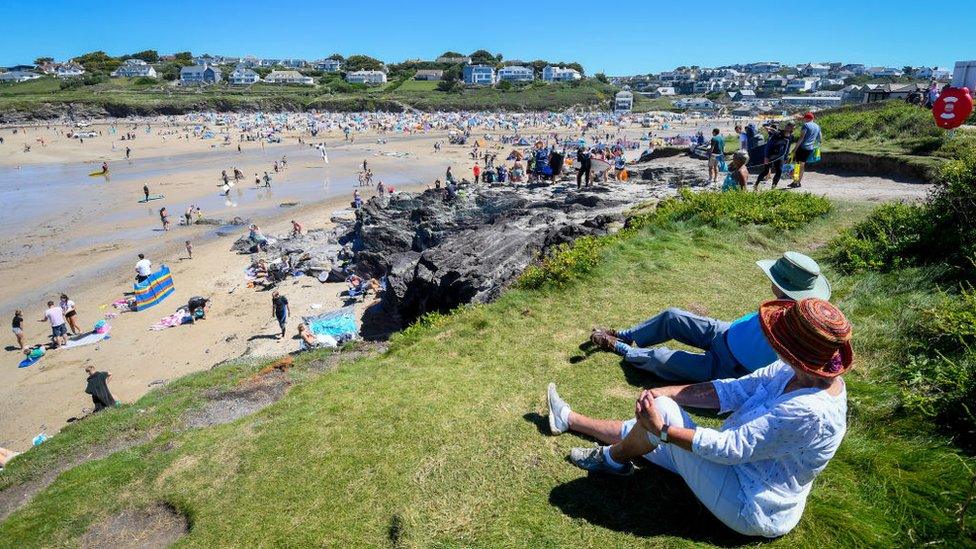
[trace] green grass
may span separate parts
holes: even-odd
[[[561,110],[576,106],[608,108],[615,89],[592,80],[571,84],[537,84],[505,91],[494,88],[469,88],[459,92],[443,92],[436,89],[436,82],[405,81],[398,87],[396,82],[349,92],[331,93],[327,87],[258,85],[247,87],[234,87],[226,84],[206,87],[174,87],[162,82],[158,84],[136,84],[134,79],[110,79],[106,82],[62,90],[57,79],[46,78],[20,84],[0,85],[0,113],[13,110],[24,111],[39,109],[46,105],[71,103],[104,108],[116,116],[153,114],[163,110],[188,112],[202,110],[302,110],[306,109],[357,110],[393,110],[405,105],[424,110]]]
[[[864,218],[868,207],[837,202],[830,213],[796,229],[704,222],[694,216],[643,224],[600,247],[598,262],[561,288],[511,289],[493,304],[465,307],[450,315],[430,315],[394,338],[389,349],[314,376],[309,369],[322,355],[305,354],[291,372],[297,384],[283,400],[257,414],[223,426],[177,431],[182,411],[199,405],[207,386],[231,386],[257,366],[229,365],[185,378],[138,401],[72,426],[16,461],[0,477],[0,487],[36,476],[63,452],[78,454],[123,434],[159,434],[149,443],[72,469],[0,526],[0,546],[71,545],[93,523],[122,508],[164,500],[188,515],[192,529],[182,542],[189,546],[595,546],[608,547],[755,544],[729,532],[700,506],[679,479],[648,467],[627,479],[590,478],[565,462],[569,448],[590,443],[573,435],[551,438],[543,422],[545,383],[557,381],[565,398],[581,412],[606,417],[628,418],[638,389],[652,381],[605,352],[586,356],[576,348],[593,324],[627,325],[669,306],[697,308],[719,318],[735,318],[768,297],[768,283],[753,261],[792,249],[814,251],[841,228]],[[925,270],[846,276],[828,270],[838,303],[855,325],[856,366],[848,376],[850,430],[838,453],[814,486],[802,521],[794,532],[769,544],[786,547],[973,545],[972,533],[960,531],[957,513],[969,494],[973,462],[953,449],[935,428],[901,410],[893,371],[900,364],[898,327],[916,310],[934,302],[933,280]],[[713,426],[716,418],[697,418]]]

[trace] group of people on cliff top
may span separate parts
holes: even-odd
[[[633,418],[622,420],[597,419],[577,412],[559,395],[553,382],[547,388],[548,420],[552,436],[572,431],[597,439],[602,446],[573,448],[569,457],[574,465],[590,472],[614,475],[631,475],[640,458],[681,477],[704,507],[728,527],[744,535],[778,537],[794,529],[801,517],[814,480],[835,454],[846,432],[847,392],[842,375],[853,366],[852,326],[838,308],[830,303],[831,287],[815,260],[791,250],[777,259],[756,262],[771,284],[772,299],[731,323],[672,308],[627,329],[593,328],[589,343],[599,349],[619,354],[628,365],[651,373],[671,384],[642,391],[636,400]],[[710,410],[729,415],[718,429],[698,425],[682,407]],[[671,339],[702,351],[694,352],[660,346]]]
[[[751,125],[744,128],[740,124],[735,127],[739,142],[739,146],[729,163],[725,163],[725,141],[717,127],[712,130],[712,136],[708,143],[708,166],[710,183],[717,184],[720,172],[727,172],[722,186],[723,190],[746,190],[749,176],[747,168],[751,166],[759,167],[760,171],[753,186],[753,191],[758,191],[761,184],[772,174],[772,188],[776,189],[786,167],[792,180],[788,188],[801,188],[807,163],[818,161],[819,149],[822,138],[821,128],[815,121],[815,115],[811,112],[806,112],[802,119],[799,136],[794,138],[797,125],[792,121],[779,122],[771,121],[763,125],[767,133],[764,143],[757,139],[759,132]]]

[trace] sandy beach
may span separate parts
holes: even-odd
[[[228,250],[245,226],[230,236],[218,236],[215,225],[178,226],[187,205],[198,204],[207,218],[252,220],[270,234],[285,234],[294,218],[308,229],[327,228],[333,211],[348,207],[364,159],[375,177],[402,191],[424,189],[452,165],[456,177],[471,177],[470,146],[447,146],[446,131],[391,135],[363,132],[347,143],[339,131],[317,135],[315,142],[325,142],[331,162],[325,164],[318,149],[298,143],[299,132],[282,132],[283,143],[243,142],[238,153],[236,137],[225,145],[220,139],[176,138],[182,127],[146,133],[145,123],[117,122],[118,132],[136,132],[136,140],[124,141],[109,135],[111,123],[102,121],[85,128],[103,135],[81,141],[64,136],[68,125],[0,130],[5,142],[0,148],[0,226],[6,239],[0,249],[0,310],[9,320],[15,308],[24,309],[27,343],[47,343],[51,327],[41,319],[46,303],[65,291],[77,305],[80,326],[84,331],[113,310],[110,304],[132,288],[136,254],[144,252],[156,267],[164,263],[172,269],[176,293],[157,307],[112,318],[111,339],[83,347],[53,350],[32,367],[16,368],[21,355],[8,328],[0,376],[0,446],[23,451],[37,433],[55,434],[70,418],[83,416],[93,405],[84,391],[86,365],[113,373],[110,386],[116,398],[128,403],[167,381],[241,355],[270,356],[296,351],[299,343],[292,337],[300,317],[340,307],[343,284],[322,284],[310,277],[290,278],[278,287],[292,304],[287,339],[270,339],[277,327],[271,316],[270,293],[246,288],[243,271],[249,259]],[[925,194],[924,186],[813,174],[805,183],[813,191],[867,200],[884,200],[896,196],[915,198]],[[212,309],[205,322],[152,332],[148,327],[196,295],[212,298]],[[220,171],[242,170],[246,177],[225,197],[219,189]],[[690,120],[657,134],[688,132],[714,125],[716,121]],[[255,188],[253,177],[269,170],[275,179],[271,190]],[[166,199],[139,205],[143,184]],[[173,223],[168,232],[161,231],[158,209],[167,206]],[[104,161],[110,165],[109,177],[89,177]],[[271,163],[287,156],[288,167],[275,175]],[[622,132],[633,140],[648,130],[636,126]],[[502,159],[511,147],[488,141]],[[193,241],[193,259],[187,259],[183,241]],[[704,163],[684,158],[675,160],[705,170]],[[375,195],[375,188],[362,188],[364,199]],[[131,157],[125,160],[125,146],[131,147]],[[435,141],[445,145],[435,153]]]

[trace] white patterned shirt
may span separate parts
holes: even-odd
[[[732,412],[719,430],[697,427],[692,444],[693,453],[713,462],[733,466],[740,482],[741,516],[759,531],[770,537],[781,535],[793,528],[800,519],[813,481],[834,455],[846,431],[846,385],[838,396],[831,396],[826,390],[809,388],[796,390],[784,395],[783,391],[794,375],[792,368],[780,361],[738,379],[716,380],[712,382],[719,398],[721,413]]]

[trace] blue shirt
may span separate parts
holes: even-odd
[[[803,124],[804,137],[800,147],[807,150],[814,150],[817,144],[821,139],[821,128],[814,122],[810,121]]]
[[[754,312],[733,321],[726,334],[726,340],[730,351],[739,364],[751,371],[764,367],[776,361],[778,357],[768,342],[760,325],[758,313]]]

